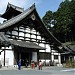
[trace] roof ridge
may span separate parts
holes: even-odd
[[[22,18],[34,10],[34,7],[32,6],[30,7],[24,11],[22,13],[8,20],[8,21],[5,22],[0,25],[0,29],[10,26],[10,24],[9,23],[13,23],[13,24],[16,22],[13,22],[13,20],[16,21],[15,19],[19,20],[19,19],[22,19]],[[18,18],[20,18],[18,19]],[[6,25],[7,24],[7,25]]]
[[[13,7],[17,8],[16,7],[24,10],[25,9],[18,6],[12,4],[8,2],[8,5],[6,6],[11,7],[9,6]]]

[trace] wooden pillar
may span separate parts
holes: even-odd
[[[19,52],[19,59],[21,59],[21,52]]]
[[[58,53],[58,57],[59,67],[61,64],[61,55],[62,54]]]
[[[39,63],[39,49],[37,52],[37,66]]]
[[[49,66],[50,66],[51,56],[51,46],[50,49],[50,57],[48,58],[50,58],[49,62]]]
[[[18,61],[18,54],[14,49],[14,65],[17,65]]]
[[[18,40],[19,38],[19,25],[18,27]]]
[[[31,53],[29,51],[29,64],[31,64]]]
[[[45,59],[46,55],[46,50],[45,48],[45,54],[44,55],[45,61],[45,65],[43,66],[46,66],[46,57]],[[45,43],[44,46],[46,49],[46,44]]]
[[[30,41],[32,41],[31,36],[32,35],[31,32],[31,28],[30,31]]]
[[[25,39],[26,34],[25,29],[26,31],[25,25],[24,28],[24,41],[26,38]]]
[[[5,54],[6,54],[4,49],[4,67],[5,65]]]
[[[52,60],[52,46],[50,46],[51,48],[51,62]]]
[[[37,30],[36,32],[36,43],[37,41]]]

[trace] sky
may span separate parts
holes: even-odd
[[[7,6],[8,2],[12,4],[23,8],[26,9],[31,6],[31,5],[35,3],[36,9],[38,13],[41,18],[45,15],[46,11],[50,10],[54,12],[58,9],[59,5],[62,1],[65,1],[63,0],[0,0],[0,14],[3,14],[4,13]],[[3,19],[0,19],[0,21],[1,23]]]

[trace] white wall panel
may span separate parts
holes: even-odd
[[[43,47],[46,46],[42,43],[40,43],[39,46]],[[39,50],[39,52],[45,52],[45,50]]]
[[[24,31],[24,29],[19,29],[19,31]]]
[[[36,38],[36,36],[35,35],[31,35],[31,38]]]
[[[37,52],[32,52],[32,60],[35,62],[37,62]]]
[[[41,36],[37,36],[37,39],[41,39]]]
[[[29,37],[30,39],[30,34],[25,34],[25,37]]]
[[[51,49],[49,45],[47,43],[46,45],[46,52],[51,52]]]
[[[5,51],[1,52],[0,59],[2,66],[4,65],[4,61],[3,63],[4,59],[4,52]],[[1,49],[0,51],[2,51]]]
[[[24,36],[24,33],[20,32],[19,31],[19,36]]]
[[[13,51],[6,51],[6,57],[5,55],[6,60],[4,61],[6,61],[5,65],[8,66],[14,65],[14,56]],[[8,65],[7,63],[8,60]]]
[[[14,35],[18,35],[18,32],[14,31],[12,31],[13,36]]]

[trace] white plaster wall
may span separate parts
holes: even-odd
[[[50,65],[50,60],[46,60],[46,65]]]
[[[25,34],[25,37],[29,37],[30,39],[30,34]]]
[[[36,38],[36,36],[35,35],[31,35],[31,38]]]
[[[24,39],[26,40],[31,40],[28,38]],[[28,42],[30,41],[26,41]]]
[[[45,60],[41,60],[41,61],[44,66],[46,61]]]
[[[16,27],[13,29],[18,30],[18,28]]]
[[[19,39],[25,39],[23,37],[19,37]]]
[[[75,57],[74,55],[74,59],[75,61]]]
[[[52,53],[51,55],[52,59],[51,57],[52,61],[54,61],[54,54]]]
[[[53,53],[54,55],[58,55],[60,53]]]
[[[5,62],[5,66],[9,66],[14,65],[14,56],[13,51],[9,50],[5,50]],[[2,66],[4,66],[4,51],[2,52],[1,53],[0,58]],[[11,49],[11,45],[9,48],[7,46],[5,49]],[[4,48],[3,46],[2,49],[4,49]],[[1,51],[1,50],[0,49],[0,51]]]
[[[24,33],[20,32],[19,35],[20,36],[24,36]],[[23,37],[19,37],[19,39],[25,39]]]
[[[4,65],[3,59],[4,57],[4,52],[5,51],[1,52],[0,59],[2,66]],[[1,49],[0,51],[2,51]]]
[[[61,54],[59,52],[58,57],[58,61],[60,65],[61,63]]]
[[[12,49],[12,47],[10,46],[8,47],[5,48],[7,49]]]
[[[44,47],[44,44],[42,43],[40,43],[39,46]],[[45,50],[39,50],[39,52],[45,52]]]
[[[41,36],[36,36],[38,37],[36,38],[41,40]]]
[[[23,32],[19,32],[19,36],[24,36],[24,33]]]
[[[18,32],[14,31],[12,31],[13,36],[14,35],[18,35]]]
[[[11,66],[14,65],[14,56],[13,51],[6,51],[6,57],[5,55],[6,61],[5,65],[7,66]],[[7,61],[8,59],[8,63],[7,65]]]
[[[32,39],[32,41],[37,41],[34,39]]]
[[[32,60],[35,62],[37,62],[37,52],[32,52]]]
[[[36,30],[32,29],[34,30],[31,30],[31,33],[36,34]]]
[[[39,34],[41,33],[37,32],[38,35],[41,35]]]
[[[20,31],[24,31],[24,29],[19,29]],[[22,27],[21,26],[21,28],[22,28]]]
[[[25,32],[29,32],[30,34],[30,29],[28,28],[26,28]]]
[[[46,45],[46,52],[51,52],[51,49],[49,45],[47,43]]]

